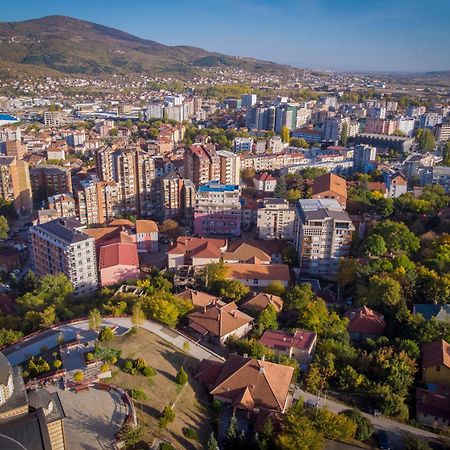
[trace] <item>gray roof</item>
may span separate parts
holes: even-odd
[[[34,389],[28,392],[29,406],[36,410],[40,408],[48,409],[49,405],[52,401],[52,397],[47,390],[42,388],[43,389]]]
[[[7,156],[0,156],[0,165],[10,165],[15,159],[15,157]]]
[[[3,385],[7,385],[9,377],[13,374],[12,368],[8,360],[5,355],[1,352],[0,353],[0,384]]]
[[[311,220],[322,220],[330,218],[338,221],[351,222],[351,219],[346,211],[345,212],[335,199],[306,199],[304,200],[300,200],[297,204],[297,214],[302,218],[303,222]]]
[[[78,230],[84,226],[79,221],[73,218],[61,218],[43,224],[37,225],[35,227],[55,236],[60,239],[69,244],[80,242],[84,241],[92,238]]]

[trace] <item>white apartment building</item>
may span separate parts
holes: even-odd
[[[277,239],[294,240],[295,208],[291,207],[288,201],[280,198],[266,198],[261,203],[257,213],[257,223],[258,237],[265,240],[272,239]]]
[[[30,229],[32,248],[33,269],[37,276],[41,277],[47,274],[53,274],[64,273],[72,283],[77,295],[88,294],[96,290],[98,286],[98,279],[95,246],[94,238],[82,233],[83,225],[78,220],[71,218],[62,218],[35,226]]]
[[[310,275],[327,278],[333,278],[337,272],[340,258],[348,255],[353,232],[355,228],[349,216],[335,199],[307,199],[298,201],[295,212],[294,237],[295,246],[299,259],[301,272]]]
[[[376,160],[376,147],[367,146],[367,145],[360,144],[355,146],[353,156],[353,170],[356,172],[364,172],[369,162]]]
[[[46,111],[44,114],[44,124],[47,126],[61,126],[65,124],[66,122],[66,115],[61,111]]]
[[[253,138],[248,138],[238,137],[233,140],[233,151],[236,152],[250,151],[252,150],[254,141]]]
[[[217,155],[219,156],[220,160],[220,180],[222,184],[229,185],[240,185],[240,172],[241,168],[240,163],[240,156],[232,152],[224,150],[220,150],[222,151],[217,151]]]

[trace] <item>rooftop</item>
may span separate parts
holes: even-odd
[[[240,188],[239,185],[225,185],[221,183],[221,182],[217,180],[213,180],[199,187],[198,190],[199,193],[206,192],[216,192],[220,193],[227,192],[232,192],[239,191]]]
[[[80,230],[84,227],[77,219],[71,218],[60,218],[45,223],[37,225],[33,228],[39,229],[54,236],[68,244],[85,241],[92,238]]]
[[[288,332],[277,330],[266,330],[258,341],[260,343],[270,348],[282,350],[293,348],[310,351],[312,348],[316,339],[316,334],[312,332],[303,330],[296,330],[293,334]]]
[[[99,263],[99,270],[114,266],[121,265],[132,266],[139,267],[139,261],[138,257],[137,248],[135,244],[123,243],[113,243],[115,244],[106,245],[100,248]]]

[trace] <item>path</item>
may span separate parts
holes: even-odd
[[[443,438],[429,431],[418,428],[384,417],[371,415],[363,412],[363,415],[370,420],[373,425],[375,430],[385,430],[394,443],[392,444],[401,445],[402,437],[405,433],[409,433],[423,439],[433,439],[438,440]],[[325,407],[334,413],[338,413],[344,410],[352,408],[351,406],[321,397],[319,407],[324,408]],[[298,386],[296,386],[294,396],[295,400],[301,397],[304,401],[309,401],[316,405],[317,397],[318,396],[304,391]]]

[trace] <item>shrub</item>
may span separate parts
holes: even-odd
[[[132,326],[129,331],[128,334],[133,335],[137,334],[138,330],[138,327],[136,326]]]
[[[182,429],[182,431],[185,437],[186,437],[193,440],[198,441],[198,437],[199,438],[197,430],[190,428],[186,427]]]
[[[176,378],[176,382],[180,385],[185,385],[188,381],[188,375],[182,366],[178,372]]]
[[[349,409],[341,412],[340,414],[344,415],[353,421],[357,426],[355,438],[360,441],[365,441],[369,439],[372,435],[373,431],[373,426],[371,422],[365,417],[362,414],[358,409]]]
[[[212,403],[213,410],[218,413],[221,410],[222,404],[220,400],[215,399]]]
[[[159,427],[163,429],[167,427],[169,424],[173,422],[175,418],[175,414],[170,406],[166,406],[163,411],[163,416],[160,418],[159,423]]]
[[[146,361],[142,358],[137,358],[134,362],[134,367],[139,370],[141,371],[143,371],[141,370],[148,366],[147,365]]]
[[[84,380],[84,375],[82,371],[79,371],[75,373],[73,377],[74,381],[77,381],[75,382],[79,383]]]
[[[144,391],[136,389],[133,389],[131,392],[131,397],[134,399],[132,400],[141,401],[147,400],[147,396]]]
[[[23,378],[28,378],[30,374],[29,373],[27,370],[23,370],[22,373]]]
[[[53,366],[57,371],[62,365],[62,361],[58,359],[57,359],[53,362]]]
[[[109,369],[109,365],[105,363],[104,365],[103,363],[100,369],[102,373],[104,373],[108,371]]]
[[[109,360],[112,365],[113,363],[113,365],[117,363],[118,359],[116,356],[112,356]]]
[[[114,336],[114,332],[111,328],[107,327],[104,327],[100,332],[98,336],[98,340],[101,342],[107,342],[112,340]]]
[[[142,374],[146,377],[151,377],[155,375],[156,373],[155,369],[149,366],[148,366],[143,369],[142,370]]]
[[[159,450],[176,450],[170,443],[164,442],[159,445]]]
[[[92,352],[87,352],[85,355],[86,362],[87,361],[92,361],[94,358],[94,356]]]
[[[124,365],[124,371],[126,372],[130,372],[133,367],[133,362],[131,360],[127,360]]]

